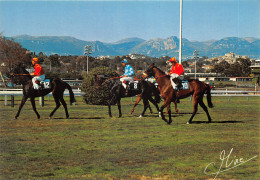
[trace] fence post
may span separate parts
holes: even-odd
[[[42,97],[39,97],[39,105],[43,107],[44,107],[44,96],[40,96]]]
[[[11,107],[14,107],[14,95],[11,95]]]
[[[5,106],[9,105],[8,104],[7,95],[5,95]]]

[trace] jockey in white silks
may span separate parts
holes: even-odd
[[[126,82],[130,82],[134,80],[133,79],[135,73],[132,67],[133,66],[131,66],[127,64],[127,60],[125,59],[124,58],[121,62],[123,67],[126,69],[124,69],[124,73],[121,77],[120,75],[120,80],[122,83],[123,87],[127,90],[127,86]]]

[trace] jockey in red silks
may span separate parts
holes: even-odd
[[[43,81],[45,78],[44,70],[40,64],[38,62],[38,58],[33,58],[32,60],[32,64],[33,64],[35,68],[35,72],[30,73],[31,76],[35,76],[32,79],[34,89],[39,89],[39,84],[38,86],[37,81]]]
[[[174,57],[172,58],[168,61],[172,64],[172,68],[170,72],[169,73],[172,84],[174,89],[177,87],[178,89],[178,86],[173,82],[173,79],[178,78],[179,80],[183,80],[184,78],[184,70],[182,65],[178,63],[177,62],[176,58]]]

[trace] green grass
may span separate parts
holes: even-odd
[[[122,99],[123,118],[118,118],[117,106],[112,107],[114,117],[109,119],[106,106],[85,105],[81,97],[77,97],[77,106],[68,106],[71,119],[66,119],[63,107],[58,110],[52,119],[48,119],[49,114],[56,104],[51,100],[45,102],[45,107],[37,106],[42,119],[37,120],[29,101],[25,105],[18,120],[13,120],[20,101],[15,101],[15,109],[4,105],[4,101],[0,101],[1,139],[1,172],[0,179],[47,179],[51,178],[58,179],[150,179],[213,179],[214,175],[205,175],[204,170],[209,163],[216,162],[215,167],[211,166],[208,170],[212,173],[217,171],[221,163],[219,156],[224,149],[227,156],[233,147],[233,151],[228,162],[234,161],[239,158],[248,159],[259,154],[259,131],[260,97],[251,97],[248,102],[246,97],[232,97],[230,102],[227,97],[213,97],[214,108],[209,110],[213,120],[212,124],[204,123],[208,120],[201,107],[194,119],[194,124],[186,125],[192,111],[192,103],[189,98],[182,100],[179,106],[180,114],[173,113],[173,123],[169,126],[155,114],[148,114],[143,118],[137,118],[143,109],[142,105],[137,107],[133,115],[129,115],[133,103],[130,99]],[[259,157],[228,171],[218,174],[217,179],[259,179]],[[222,170],[226,169],[224,164]]]

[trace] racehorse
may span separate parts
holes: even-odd
[[[119,112],[119,117],[122,117],[121,104],[121,98],[130,97],[132,97],[141,94],[142,100],[143,98],[144,109],[142,113],[139,117],[143,117],[146,110],[149,106],[149,101],[153,103],[155,106],[158,111],[159,111],[159,107],[158,107],[157,103],[159,103],[159,99],[154,100],[152,97],[153,91],[150,86],[148,82],[143,79],[136,84],[139,88],[135,90],[128,90],[128,93],[126,97],[126,90],[123,86],[121,81],[119,77],[113,77],[115,78],[111,78],[104,81],[100,81],[100,77],[96,79],[99,79],[99,82],[96,83],[99,84],[95,87],[101,86],[105,86],[108,90],[109,89],[108,111],[110,117],[112,117],[111,106],[117,104]]]
[[[188,97],[192,95],[193,97],[193,111],[192,115],[187,123],[187,124],[191,124],[194,117],[197,112],[198,107],[198,103],[201,106],[206,113],[208,118],[208,122],[211,122],[211,118],[207,108],[203,101],[204,93],[205,95],[206,92],[207,96],[208,107],[211,108],[213,107],[212,100],[211,102],[211,97],[210,86],[200,81],[196,80],[189,80],[189,85],[190,89],[188,90],[180,90],[178,93],[177,91],[173,89],[170,79],[170,76],[166,74],[161,70],[152,64],[151,64],[149,68],[146,71],[147,76],[151,77],[151,76],[155,77],[156,80],[158,84],[158,88],[160,92],[162,98],[165,100],[163,105],[161,106],[160,111],[161,116],[163,120],[169,124],[171,124],[172,121],[171,116],[171,112],[170,108],[168,112],[169,116],[169,121],[167,122],[163,113],[163,109],[168,106],[169,106],[171,102],[175,102],[176,98],[182,99]]]
[[[32,81],[32,77],[29,73],[25,68],[21,66],[18,66],[12,70],[9,74],[9,76],[14,84],[22,84],[23,88],[23,97],[17,113],[15,117],[16,120],[19,117],[21,110],[28,98],[30,98],[31,103],[34,111],[36,114],[38,119],[40,119],[40,115],[37,111],[35,103],[35,97],[41,97],[46,95],[52,92],[56,105],[56,106],[52,112],[50,113],[49,118],[53,116],[55,112],[60,106],[62,104],[65,110],[66,116],[66,118],[69,118],[69,114],[67,109],[67,105],[63,97],[63,94],[66,88],[69,90],[70,98],[70,102],[71,104],[75,102],[76,102],[73,91],[69,84],[68,84],[60,79],[56,78],[50,80],[50,88],[46,89],[42,89],[36,90],[33,87]]]

